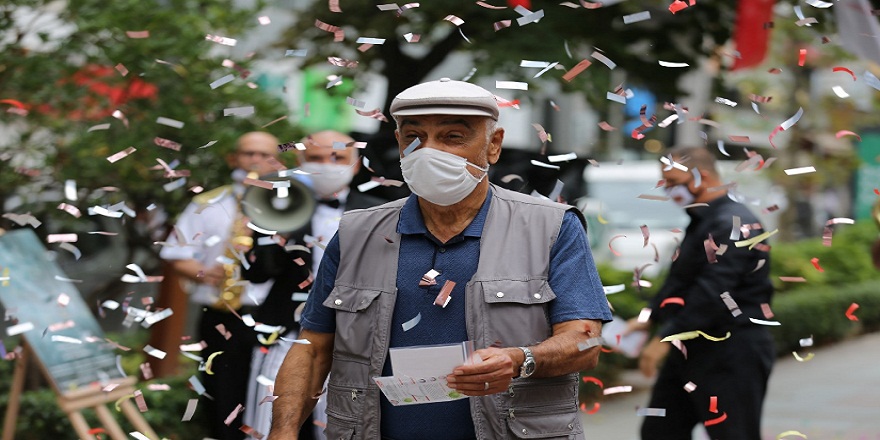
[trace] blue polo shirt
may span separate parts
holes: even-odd
[[[418,203],[418,198],[413,194],[401,209],[397,230],[401,235],[397,279],[398,294],[392,319],[390,347],[401,347],[455,343],[467,340],[465,317],[465,286],[476,272],[479,259],[480,239],[492,196],[487,197],[479,212],[465,230],[444,244],[427,231]],[[549,273],[549,284],[558,297],[549,304],[551,324],[580,319],[611,320],[611,315],[583,228],[575,213],[566,212],[558,238],[552,249]],[[394,406],[381,396],[381,437],[388,439],[462,440],[476,438],[468,398],[450,402],[403,406]],[[335,333],[335,311],[322,305],[333,289],[340,259],[339,237],[334,236],[328,244],[301,319],[301,327],[313,332]],[[456,282],[447,307],[442,308],[432,304],[447,279]],[[432,269],[440,272],[433,286],[418,286],[422,276]],[[402,325],[421,314],[421,319],[416,326],[404,333]],[[383,367],[383,376],[393,375],[389,359]]]

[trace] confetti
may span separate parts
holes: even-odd
[[[530,160],[530,163],[535,166],[541,167],[543,168],[554,169],[558,170],[562,167],[554,165],[544,163],[536,160]]]
[[[689,63],[677,62],[672,62],[664,61],[660,60],[659,62],[658,60],[659,65],[663,67],[676,68],[680,68],[689,67]]]
[[[701,336],[711,341],[716,342],[722,341],[727,339],[731,336],[731,332],[727,332],[725,336],[721,337],[715,337],[707,334],[699,330],[691,331],[674,334],[661,339],[662,342],[669,342],[677,340],[688,340],[697,338]]]
[[[734,243],[736,247],[743,247],[748,246],[750,250],[754,248],[757,244],[775,234],[779,231],[776,229],[772,231],[765,232],[759,235],[746,240],[738,241]]]
[[[127,31],[125,32],[126,36],[127,36],[132,39],[143,39],[148,38],[150,37],[150,33],[147,29],[143,31]]]
[[[237,405],[230,413],[226,418],[223,423],[228,426],[232,423],[239,414],[240,413],[244,410],[244,408],[241,404],[237,404]]]
[[[623,20],[624,24],[630,24],[647,20],[649,20],[651,17],[650,11],[645,11],[636,13],[623,16]]]
[[[451,23],[455,25],[456,26],[460,26],[464,24],[464,20],[454,15],[447,15],[443,20]]]
[[[184,122],[164,117],[157,117],[156,123],[174,128],[180,129],[184,127]]]
[[[785,121],[775,128],[771,133],[769,137],[770,145],[776,148],[775,144],[773,143],[773,139],[779,131],[784,131],[788,129],[792,126],[797,123],[802,116],[804,112],[803,108],[801,106],[798,111],[791,117]]]
[[[47,237],[47,243],[66,242],[77,242],[78,238],[77,234],[73,233],[66,234],[49,234]]]
[[[255,113],[254,106],[244,106],[238,107],[225,108],[223,112],[223,116],[247,116]]]
[[[861,137],[857,134],[851,131],[847,130],[840,130],[835,134],[835,138],[840,139],[841,137],[848,136],[852,136],[856,137],[859,141],[861,141]]]
[[[205,394],[205,389],[203,385],[200,381],[197,376],[194,375],[189,378],[189,382],[191,386],[196,393],[201,396],[201,395]]]
[[[809,347],[813,346],[814,341],[812,336],[811,336],[807,338],[803,338],[799,340],[799,345],[802,347]]]
[[[420,322],[421,318],[421,313],[420,314],[419,312],[417,316],[402,324],[402,328],[404,332],[408,331],[415,327]]]
[[[565,73],[562,77],[566,82],[570,82],[578,75],[589,67],[592,63],[588,60],[584,59],[577,64]]]
[[[798,353],[793,351],[792,353],[796,360],[800,362],[806,362],[810,360],[815,356],[814,353],[808,353],[805,357],[801,357]]]
[[[308,53],[308,49],[289,49],[285,51],[285,57],[306,57]]]
[[[194,415],[196,409],[198,404],[198,399],[189,399],[184,413],[182,417],[181,422],[186,422],[191,420]]]
[[[669,304],[677,304],[683,306],[685,305],[685,301],[683,298],[679,297],[670,297],[666,298],[661,302],[660,307],[662,308]]]
[[[408,33],[403,35],[405,39],[408,43],[415,43],[419,41],[420,39],[420,35],[418,34]]]
[[[676,0],[671,4],[670,4],[668,8],[671,13],[674,14],[688,7],[688,4],[681,0]]]
[[[212,90],[231,82],[236,78],[233,74],[229,74],[216,80],[210,83],[210,85],[209,85]]]
[[[789,277],[782,276],[778,277],[780,281],[785,282],[806,282],[807,280],[803,277]]]
[[[155,137],[154,140],[155,145],[166,148],[176,151],[180,151],[181,147],[182,147],[180,143],[159,137]]]
[[[164,359],[166,355],[164,351],[157,349],[149,345],[146,345],[143,350],[148,354],[159,359]]]
[[[225,352],[221,351],[218,351],[209,355],[205,363],[205,370],[206,374],[210,375],[214,374],[212,370],[211,369],[213,362],[214,359],[221,354]]]
[[[594,347],[601,346],[604,341],[601,337],[594,337],[578,343],[577,346],[580,351],[584,351]]]
[[[759,325],[774,326],[778,326],[782,324],[777,321],[772,321],[764,320],[753,318],[749,318],[750,321],[755,324]]]
[[[484,8],[496,10],[507,9],[507,7],[503,6],[494,6],[487,3],[481,1],[477,1],[476,4]]]
[[[621,292],[625,290],[625,284],[616,284],[618,285],[607,286],[603,286],[603,290],[606,296],[607,295],[613,294]]]
[[[598,402],[594,402],[593,407],[588,409],[585,403],[581,403],[579,407],[581,411],[586,413],[589,414],[595,414],[600,408],[600,403]]]
[[[114,163],[124,158],[137,151],[135,147],[129,147],[124,150],[118,152],[106,158],[110,163]]]
[[[208,34],[205,37],[206,40],[214,42],[222,45],[231,46],[236,46],[237,40],[230,38]]]
[[[726,413],[722,413],[722,415],[716,418],[704,421],[704,426],[710,426],[718,424],[723,422],[727,419],[727,415]]]
[[[442,287],[439,293],[435,299],[433,304],[445,308],[451,300],[451,293],[456,284],[456,283],[450,280],[447,280]]]
[[[606,92],[606,98],[607,100],[616,102],[622,104],[626,104],[626,97],[617,94],[612,92]]]
[[[845,313],[845,315],[849,320],[853,321],[857,321],[860,319],[854,315],[855,311],[860,307],[857,303],[852,303],[849,307]]]
[[[776,436],[776,440],[780,440],[785,437],[790,436],[797,436],[806,439],[807,437],[806,435],[801,433],[801,432],[793,430],[791,430],[783,432]]]
[[[605,121],[601,121],[603,122],[598,123],[598,125],[602,130],[607,131],[613,131],[617,129],[608,123]]]
[[[725,292],[720,295],[722,300],[731,312],[734,317],[738,316],[742,314],[742,312],[737,304],[730,294],[729,292]]]
[[[832,90],[835,94],[837,96],[842,99],[848,98],[850,95],[840,86],[834,86],[833,85]]]
[[[582,382],[585,383],[592,383],[596,385],[601,388],[604,388],[604,383],[598,378],[591,376],[584,376],[586,377],[582,377]]]
[[[523,90],[528,90],[528,84],[524,82],[508,81],[496,81],[496,88],[500,89]]]
[[[636,415],[640,416],[666,417],[666,408],[641,408],[637,410]]]
[[[845,67],[841,67],[839,66],[837,67],[833,67],[832,71],[835,72],[841,72],[839,71],[845,72],[851,75],[851,76],[854,82],[858,79],[857,78],[853,71]]]
[[[417,148],[420,146],[421,142],[419,138],[417,137],[404,149],[402,153],[404,157],[411,153]]]
[[[632,390],[632,386],[614,386],[616,387],[611,387],[603,390],[603,395],[609,395],[614,394],[631,392]]]
[[[595,50],[590,56],[603,64],[607,67],[612,70],[616,68],[616,63],[615,63],[603,54]]]
[[[686,391],[689,393],[693,392],[697,387],[697,385],[692,382],[687,382],[683,387],[685,390]]]

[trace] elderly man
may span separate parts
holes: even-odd
[[[271,283],[247,284],[237,289],[225,289],[229,284],[237,281],[237,264],[222,264],[223,259],[229,259],[229,250],[251,240],[251,234],[240,211],[239,199],[246,189],[241,183],[250,171],[262,176],[276,170],[278,152],[278,140],[267,132],[249,132],[239,138],[236,151],[227,157],[234,183],[197,195],[181,214],[175,226],[176,234],[171,234],[160,253],[161,258],[169,260],[173,268],[191,283],[190,300],[203,310],[198,326],[197,337],[208,345],[203,352],[205,357],[215,352],[223,352],[212,360],[212,374],[203,374],[202,379],[207,393],[213,398],[204,401],[209,420],[211,437],[222,440],[245,438],[239,429],[240,423],[223,423],[229,414],[245,401],[251,350],[256,343],[256,334],[232,310],[241,315],[252,313],[268,294]]]
[[[271,439],[291,439],[310,411],[328,373],[332,370],[327,391],[327,438],[366,439],[495,439],[515,434],[545,438],[583,437],[577,403],[577,372],[595,367],[599,348],[590,344],[610,315],[586,239],[582,215],[572,208],[491,186],[486,177],[488,167],[499,159],[504,130],[495,126],[499,111],[494,95],[478,86],[445,78],[408,88],[397,96],[390,107],[396,122],[402,172],[414,196],[373,208],[346,213],[327,249],[302,318],[300,336],[311,344],[296,344],[285,359],[276,382]],[[393,375],[388,348],[456,343],[474,341],[477,362],[458,366],[445,377],[450,387],[471,398],[426,405],[395,406],[382,396],[372,377]],[[447,281],[455,282],[448,303],[438,298]],[[431,284],[419,282],[431,270],[439,273]],[[420,316],[419,324],[411,326],[415,316]]]
[[[275,281],[268,296],[254,314],[256,321],[273,326],[283,326],[288,332],[283,339],[279,338],[266,348],[262,346],[255,348],[251,368],[251,376],[244,419],[244,423],[258,432],[265,434],[270,432],[272,406],[260,403],[273,393],[271,387],[259,382],[257,378],[275,380],[278,370],[292,343],[297,338],[299,327],[295,311],[302,304],[301,293],[306,291],[309,277],[317,272],[323,253],[323,248],[336,233],[343,212],[354,209],[360,209],[382,204],[384,200],[359,192],[352,192],[349,186],[360,165],[358,150],[352,146],[354,139],[344,133],[327,130],[317,132],[301,140],[306,150],[297,150],[299,170],[305,173],[318,203],[309,224],[299,230],[287,233],[287,244],[306,244],[306,235],[316,238],[308,252],[301,247],[286,248],[273,242],[255,246],[248,254],[250,265],[244,272],[244,277],[253,282]],[[302,430],[300,438],[323,438],[320,427],[309,425]],[[325,419],[322,399],[314,415],[319,425]]]

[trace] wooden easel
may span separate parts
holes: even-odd
[[[55,389],[58,405],[67,415],[80,440],[97,440],[96,436],[89,433],[90,428],[82,413],[84,409],[93,409],[109,437],[114,440],[125,440],[129,438],[106,405],[133,393],[137,379],[133,377],[127,377],[117,381],[119,385],[109,392],[104,392],[100,386],[96,385],[85,387],[65,393]],[[23,342],[24,349],[21,356],[16,363],[8,404],[5,416],[2,440],[13,440],[20,402],[25,380],[28,359],[31,358],[37,361],[43,374],[48,374],[26,342]],[[160,439],[130,400],[124,400],[119,404],[123,414],[136,429],[152,440]]]

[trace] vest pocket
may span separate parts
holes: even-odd
[[[368,366],[372,350],[372,338],[377,334],[381,311],[377,300],[383,292],[378,290],[359,289],[342,285],[336,285],[327,299],[323,302],[324,306],[335,310],[336,322],[336,332],[334,344],[334,357],[364,363]]]
[[[346,440],[353,439],[355,435],[356,421],[351,421],[336,416],[328,412],[327,415],[327,426],[324,432],[325,435],[328,440]]]
[[[547,439],[568,440],[582,437],[583,431],[580,421],[580,414],[576,407],[568,406],[526,407],[509,409],[506,420],[510,435],[514,438],[523,439]]]
[[[489,345],[499,340],[504,347],[532,345],[548,338],[551,334],[548,305],[556,296],[545,279],[529,279],[527,280],[496,280],[479,282],[482,292],[487,319],[483,320],[485,343]]]

